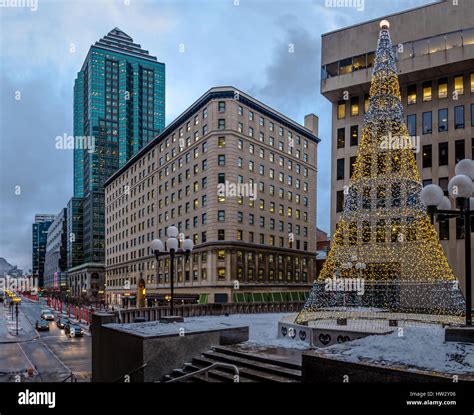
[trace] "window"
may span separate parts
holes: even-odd
[[[448,142],[443,142],[445,143],[439,143],[439,165],[448,165]]]
[[[355,125],[350,127],[350,145],[353,146],[357,146],[358,144],[358,125]]]
[[[438,80],[438,99],[442,99],[447,98],[448,94],[448,83],[447,78],[443,78]]]
[[[439,222],[439,234],[440,240],[449,240],[449,220],[444,220]]]
[[[407,104],[410,105],[416,104],[417,100],[417,95],[416,97],[417,92],[417,88],[416,84],[412,85],[409,85],[407,88]]]
[[[407,116],[407,127],[409,136],[416,136],[416,114],[412,114]]]
[[[345,159],[343,158],[337,160],[337,172],[336,177],[337,175],[337,180],[343,180],[344,178],[344,163]]]
[[[449,178],[445,177],[441,178],[439,178],[439,185],[443,191],[446,197],[447,196],[449,195],[448,188]]]
[[[337,118],[340,119],[341,119],[345,118],[346,114],[346,105],[345,101],[340,101],[338,102],[337,113]]]
[[[225,137],[218,137],[218,147],[220,148],[224,148],[225,146]]]
[[[472,104],[471,105],[471,126],[474,127],[474,103]],[[474,159],[474,154],[473,157]]]
[[[225,101],[219,101],[218,104],[218,112],[221,113],[225,112]]]
[[[218,155],[218,165],[221,166],[225,166],[225,155]]]
[[[221,130],[225,129],[225,119],[219,119],[218,122],[218,129],[222,129]]]
[[[221,184],[225,184],[225,173],[218,173],[218,183]]]
[[[349,177],[352,177],[355,167],[356,159],[357,158],[355,155],[354,157],[350,157],[350,173]]]
[[[432,112],[430,111],[428,112],[424,112],[422,116],[423,125],[422,132],[424,134],[431,134],[432,132]]]
[[[455,76],[454,79],[454,89],[455,93],[459,95],[463,95],[464,93],[464,80],[462,75],[458,76]]]
[[[344,148],[345,146],[345,128],[339,128],[337,131],[337,148]]]
[[[225,222],[225,210],[219,210],[218,213],[218,221],[221,222]]]
[[[465,127],[464,116],[464,107],[462,104],[461,106],[457,106],[454,108],[455,128],[456,129],[462,129]]]
[[[456,140],[455,143],[455,162],[456,164],[461,160],[465,158],[465,140]]]
[[[218,267],[217,272],[218,280],[226,280],[226,268],[224,267]]]
[[[239,105],[238,108],[238,115],[242,116],[243,115],[243,111],[244,111],[243,107]]]
[[[470,87],[471,93],[474,93],[474,73],[471,73],[470,76]]]
[[[432,83],[430,82],[424,82],[423,85],[423,102],[428,102],[432,100]]]
[[[254,113],[251,111],[248,112],[248,117],[249,121],[253,121],[254,119]]]
[[[369,108],[369,96],[370,95],[366,94],[364,96],[364,112],[367,113]]]
[[[432,167],[432,146],[430,145],[424,145],[422,149],[423,158],[422,159],[422,166],[423,168],[427,168]]]
[[[352,97],[351,100],[350,106],[351,112],[351,116],[358,116],[359,114],[359,98],[357,97]]]
[[[218,240],[225,240],[225,230],[223,229],[219,229],[218,232]]]
[[[337,191],[336,196],[336,213],[342,212],[343,211],[344,199],[344,194],[342,190],[341,191]]]
[[[448,131],[448,110],[449,109],[445,108],[443,109],[439,109],[438,112],[438,131],[440,132],[444,132]]]

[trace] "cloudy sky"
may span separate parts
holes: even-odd
[[[318,194],[318,227],[329,230],[330,159],[330,104],[320,93],[320,38],[323,33],[388,14],[432,2],[428,0],[365,0],[361,11],[354,7],[327,7],[326,0],[37,0],[37,8],[32,0],[16,0],[33,6],[29,8],[0,7],[0,256],[26,270],[31,269],[31,224],[36,213],[58,213],[72,195],[72,150],[55,150],[56,136],[72,135],[72,96],[74,80],[91,44],[115,27],[119,27],[166,65],[166,124],[170,122],[211,86],[233,85],[301,123],[305,114],[315,112],[320,118],[320,132]],[[357,4],[362,0],[345,0],[346,5]],[[294,54],[287,53],[290,42],[294,45]],[[8,0],[2,0],[1,5],[8,5]],[[180,53],[180,45],[184,45],[184,53]]]

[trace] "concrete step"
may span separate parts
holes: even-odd
[[[258,362],[270,364],[293,370],[299,371],[303,370],[301,364],[294,363],[292,362],[274,359],[270,357],[256,354],[249,352],[236,349],[237,348],[219,346],[215,346],[211,349],[219,353],[244,358],[249,360],[253,360]]]
[[[245,367],[240,366],[236,363],[235,363],[239,370],[239,383],[257,382],[278,383],[284,383],[293,382],[295,381],[284,376],[280,376],[276,374],[268,373],[253,369]],[[196,365],[201,365],[206,367],[217,361],[203,357],[199,358],[195,358]],[[235,373],[231,368],[219,368],[219,371],[225,372],[228,374],[230,382],[233,382]]]
[[[214,351],[205,352],[201,355],[208,359],[233,364],[240,368],[246,368],[251,369],[257,372],[275,375],[289,381],[301,381],[301,370],[290,369],[283,367],[276,362],[269,363],[259,362],[246,357],[239,357]]]

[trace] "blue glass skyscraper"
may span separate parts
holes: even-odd
[[[82,223],[71,223],[68,229],[73,229],[82,237],[68,236],[75,243],[82,243],[82,249],[73,249],[72,245],[69,255],[80,252],[81,258],[68,258],[69,264],[103,264],[105,255],[104,202],[104,181],[165,128],[165,65],[152,56],[123,31],[116,27],[91,47],[75,81],[74,90],[74,134],[75,138],[74,161],[74,195],[75,203],[82,208]]]

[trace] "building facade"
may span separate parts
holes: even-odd
[[[67,209],[63,208],[56,216],[48,229],[47,236],[44,270],[43,287],[46,289],[57,291],[65,291],[67,287]]]
[[[73,268],[83,263],[82,228],[82,198],[77,198],[73,197],[68,201],[67,208],[67,269]]]
[[[389,20],[391,37],[396,50],[398,72],[407,125],[416,147],[415,157],[424,185],[432,183],[439,184],[446,192],[449,179],[453,177],[456,163],[461,159],[474,157],[474,7],[467,1],[454,2],[441,1],[322,35],[322,69],[321,92],[332,104],[332,165],[331,234],[333,234],[343,209],[346,189],[353,169],[365,112],[368,107],[368,97],[374,56],[381,19]],[[448,223],[437,225],[442,244],[449,262],[463,288],[465,275],[464,252],[465,231],[461,221],[452,220]]]
[[[152,56],[129,36],[116,27],[91,47],[81,69],[76,78],[74,88],[74,196],[71,209],[76,211],[77,215],[72,216],[71,233],[79,237],[70,245],[70,273],[81,272],[75,268],[91,263],[95,273],[97,269],[104,266],[104,181],[151,140],[163,130],[165,121],[165,65]]]
[[[35,220],[32,226],[32,274],[38,283],[38,287],[43,287],[44,269],[45,256],[46,252],[47,236],[48,230],[51,224],[55,220],[55,215],[51,214],[35,214]]]
[[[176,298],[184,302],[231,302],[304,300],[316,274],[316,173],[318,120],[315,115],[307,115],[304,127],[233,87],[215,87],[204,94],[173,122],[151,143],[106,181],[106,295],[108,304],[129,305],[151,305],[163,302],[170,292],[169,259],[163,258],[157,262],[149,247],[152,240],[158,238],[166,241],[166,229],[172,225],[177,226],[181,237],[193,238],[194,250],[188,261],[183,258],[178,260],[175,274]],[[145,292],[147,298],[136,298]]]

